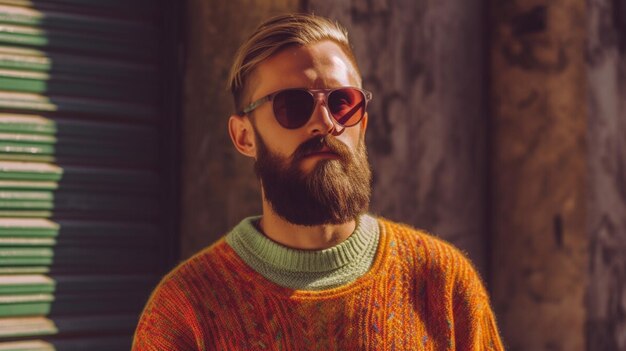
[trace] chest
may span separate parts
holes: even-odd
[[[210,338],[204,344],[215,345],[214,349],[233,350],[448,350],[452,348],[449,320],[444,312],[432,310],[433,302],[427,292],[425,281],[400,269],[391,269],[367,286],[334,296],[295,296],[290,298],[265,292],[254,284],[208,300],[206,307],[212,312],[199,315],[199,319],[204,319],[202,325],[213,326],[202,337]]]

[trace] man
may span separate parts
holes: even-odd
[[[133,350],[503,350],[487,295],[478,276],[467,259],[449,244],[409,227],[368,215],[371,177],[364,141],[368,118],[366,107],[372,95],[361,87],[361,76],[344,29],[327,19],[310,15],[287,15],[274,18],[260,26],[241,47],[231,70],[231,87],[238,113],[229,118],[229,132],[235,148],[244,155],[255,159],[255,170],[261,184],[263,215],[245,219],[223,238],[180,265],[165,277],[152,295],[138,323]]]

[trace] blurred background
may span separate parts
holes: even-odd
[[[250,161],[232,148],[225,124],[234,107],[225,83],[235,50],[259,23],[276,14],[305,11],[336,19],[347,28],[363,75],[364,87],[374,92],[366,141],[374,174],[372,213],[426,230],[459,246],[474,262],[491,294],[492,303],[507,351],[626,350],[626,27],[626,0],[343,0],[187,1],[111,0],[0,0],[0,350],[128,350],[139,312],[160,277],[178,263],[222,236],[245,216],[261,213],[259,188]]]

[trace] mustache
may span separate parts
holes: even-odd
[[[342,161],[348,161],[351,157],[351,153],[347,146],[333,136],[329,135],[321,136],[314,137],[302,143],[293,153],[293,160],[298,161],[310,154],[322,150],[325,146],[332,152],[338,155]]]

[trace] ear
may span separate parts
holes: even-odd
[[[232,142],[236,149],[242,154],[249,157],[256,157],[256,147],[254,133],[252,125],[248,117],[247,116],[231,115],[228,122],[229,134]]]

